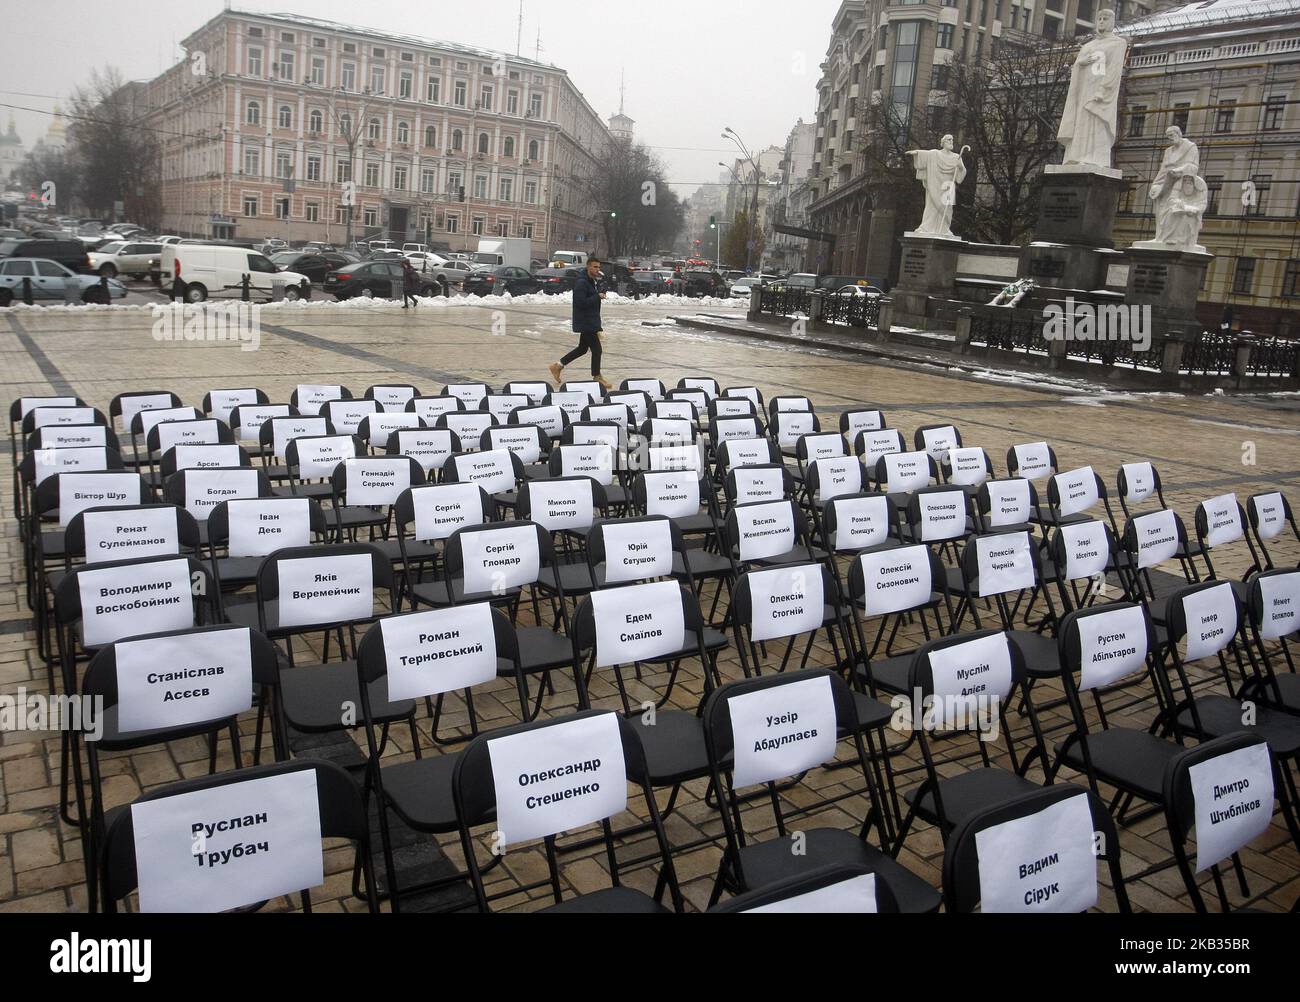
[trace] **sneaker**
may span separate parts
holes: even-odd
[[[557,386],[562,384],[562,379],[563,365],[558,362],[550,365],[549,370],[552,377]]]
[[[607,394],[614,389],[614,385],[602,376],[597,376],[596,381],[600,384]]]

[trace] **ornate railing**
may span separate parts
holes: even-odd
[[[1164,355],[1163,346],[1153,342],[1150,348],[1143,351],[1134,350],[1134,342],[1130,340],[1115,341],[1077,341],[1069,342],[1066,353],[1067,357],[1090,362],[1095,360],[1107,366],[1118,364],[1157,371],[1161,369]]]
[[[760,314],[787,317],[799,314],[808,315],[811,307],[810,290],[806,289],[764,288],[760,290]]]
[[[1271,338],[1243,338],[1243,343],[1247,343],[1252,347],[1244,375],[1262,377],[1300,377],[1300,342],[1288,339]]]
[[[970,344],[1003,350],[1024,352],[1035,351],[1047,352],[1048,344],[1043,335],[1044,318],[1038,313],[999,308],[988,312],[978,311],[971,315]]]
[[[880,299],[875,296],[865,296],[847,292],[823,295],[821,318],[824,322],[863,328],[878,328],[880,309]]]
[[[1189,374],[1230,375],[1234,372],[1239,338],[1235,335],[1226,335],[1210,332],[1204,332],[1197,338],[1185,344],[1181,361],[1180,370]]]

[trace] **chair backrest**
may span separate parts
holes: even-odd
[[[662,399],[667,392],[665,384],[657,378],[625,378],[618,389],[622,392],[638,392],[646,394],[652,400]]]
[[[949,450],[941,461],[941,467],[946,483],[967,487],[977,488],[995,477],[995,472],[991,458],[982,447],[957,447]]]
[[[1108,523],[1098,520],[1059,525],[1052,535],[1048,548],[1059,580],[1063,584],[1089,579],[1103,582],[1108,567],[1116,566],[1118,553],[1117,544]]]
[[[742,418],[753,418],[761,429],[762,425],[760,411],[753,401],[744,397],[723,397],[712,398],[708,404],[706,415],[710,424],[720,421]]]
[[[259,766],[168,784],[141,797],[112,819],[103,838],[103,900],[108,911],[115,911],[117,902],[139,889],[141,912],[222,912],[324,884],[323,839],[344,838],[356,842],[369,889],[369,823],[358,784],[340,767],[324,761],[300,760]],[[379,910],[373,890],[367,892],[372,912]]]
[[[760,389],[755,386],[744,386],[740,387],[729,387],[724,390],[722,396],[726,398],[742,398],[750,400],[759,414],[766,414],[763,395]]]
[[[384,413],[400,413],[405,411],[410,401],[421,396],[421,391],[415,386],[408,384],[382,384],[369,387],[364,394],[364,399],[372,399],[378,401]]]
[[[1235,543],[1244,543],[1248,551],[1250,564],[1246,575],[1261,569],[1251,536],[1247,532],[1248,518],[1244,508],[1233,493],[1204,501],[1197,505],[1195,519],[1197,539],[1201,546],[1203,558],[1212,578],[1219,577],[1213,562],[1212,552],[1226,548]]]
[[[259,430],[257,440],[266,456],[288,458],[291,443],[302,438],[320,438],[336,434],[343,435],[350,434],[336,428],[325,412],[314,415],[293,415],[273,416],[266,420]],[[240,413],[241,420],[247,415],[241,408]]]
[[[164,482],[164,499],[183,507],[200,523],[206,522],[214,508],[223,501],[242,498],[263,498],[273,496],[274,491],[265,470],[246,468],[182,469]]]
[[[235,407],[242,405],[270,404],[270,398],[263,390],[253,387],[244,388],[222,388],[209,390],[203,397],[201,408],[204,413],[229,425],[231,424],[231,413]]]
[[[290,474],[295,482],[318,481],[329,481],[341,463],[368,455],[364,443],[356,436],[340,434],[310,435],[291,440],[286,447],[285,460]]]
[[[936,545],[963,538],[969,533],[967,493],[959,487],[947,484],[917,489],[908,501],[907,518],[912,538],[928,545]]]
[[[576,380],[574,381],[566,381],[561,388],[561,392],[567,393],[582,394],[586,396],[588,404],[598,402],[604,398],[604,388],[600,383],[594,380]]]
[[[252,459],[246,450],[238,444],[228,443],[213,445],[177,445],[163,452],[159,466],[159,472],[164,482],[179,471],[190,469],[244,468],[252,467]]]
[[[409,489],[399,497],[394,514],[399,537],[406,539],[409,527],[411,537],[417,541],[428,542],[445,540],[460,528],[471,525],[480,525],[491,521],[495,508],[490,497],[480,486],[470,483],[431,483]]]
[[[826,502],[823,508],[824,518],[823,544],[835,552],[855,552],[881,546],[898,537],[898,513],[885,494],[863,492],[847,496],[838,497]]]
[[[735,559],[742,563],[783,556],[807,541],[807,518],[791,499],[732,506],[727,516],[724,528],[724,542]]]
[[[116,395],[110,403],[109,415],[110,421],[121,418],[120,431],[129,432],[136,415],[145,410],[174,408],[182,406],[181,398],[174,392],[162,390],[137,390]]]
[[[86,424],[82,425],[48,425],[37,430],[24,438],[24,454],[46,449],[101,447],[120,452],[120,441],[116,433],[106,424]]]
[[[120,454],[114,450],[101,446],[67,448],[46,448],[28,453],[21,462],[18,473],[24,485],[37,488],[47,479],[60,473],[83,472],[100,472],[124,469],[124,463]]]
[[[490,393],[481,400],[479,409],[491,413],[498,423],[507,423],[514,410],[524,407],[531,406],[531,401],[527,395],[519,394],[498,394]]]
[[[695,403],[690,399],[682,399],[674,397],[661,400],[652,400],[649,406],[648,414],[650,420],[681,420],[694,423],[699,419],[700,415]]]
[[[425,427],[423,420],[416,413],[402,410],[382,410],[378,413],[366,415],[357,426],[356,435],[364,441],[370,449],[386,453],[396,430],[419,430]]]
[[[827,432],[800,436],[794,443],[796,459],[802,469],[809,464],[823,459],[848,457],[850,453],[842,435],[836,432]]]
[[[1060,621],[1057,640],[1064,689],[1075,723],[1075,736],[1087,735],[1091,729],[1083,701],[1084,693],[1093,693],[1099,708],[1107,690],[1122,683],[1130,684],[1152,664],[1152,658],[1157,649],[1157,639],[1151,619],[1142,605],[1130,601],[1093,606],[1069,612]],[[1163,674],[1154,672],[1157,698],[1163,702],[1167,690]],[[1079,749],[1086,763],[1091,766],[1091,748],[1083,741]],[[1103,728],[1109,727],[1109,719],[1103,711],[1099,722]],[[1071,736],[1064,748],[1076,739]],[[1090,770],[1089,781],[1095,781]]]
[[[1234,643],[1242,626],[1241,605],[1229,581],[1206,581],[1176,590],[1168,600],[1168,640],[1178,667],[1207,658],[1220,656]],[[1186,640],[1185,649],[1179,650],[1179,644]]]
[[[549,383],[538,381],[511,381],[503,387],[502,392],[506,394],[521,394],[527,397],[532,404],[542,403],[551,391],[551,387]]]
[[[837,611],[834,618],[837,628],[842,626],[838,613],[838,590],[829,568],[820,563],[792,563],[769,568],[753,569],[739,575],[733,587],[731,609],[735,626],[749,638],[749,653],[756,653],[752,645],[770,640],[787,639],[817,632],[824,627],[827,607]],[[738,644],[743,665],[747,662],[746,644]]]
[[[391,509],[403,492],[426,483],[424,472],[419,462],[407,456],[385,457],[364,457],[348,459],[336,466],[331,478],[336,514],[342,504],[355,507]]]
[[[598,403],[602,399],[599,393],[594,394],[583,390],[570,389],[566,383],[567,388],[549,393],[543,405],[552,408],[558,408],[569,421],[580,420],[585,409],[594,403]],[[547,422],[539,418],[526,418],[531,423],[539,423],[546,426]]]
[[[88,651],[140,633],[190,629],[214,613],[216,589],[206,568],[192,557],[181,555],[99,563],[75,568],[55,586],[55,619],[65,631],[80,622],[83,645]]]
[[[733,440],[755,440],[763,437],[764,429],[757,417],[750,415],[744,415],[735,417],[711,417],[708,430],[709,438],[715,448],[726,442]],[[748,404],[748,400],[735,402]],[[726,401],[714,401],[715,405]]]
[[[65,551],[70,559],[83,559],[89,564],[152,557],[178,555],[183,551],[196,555],[201,544],[198,525],[189,513],[172,503],[114,507],[92,507],[78,513],[68,522],[65,538]]]
[[[208,539],[214,548],[225,547],[230,558],[265,557],[281,549],[308,547],[327,532],[326,519],[320,505],[315,499],[303,497],[267,497],[222,501],[213,508],[208,520]]]
[[[443,414],[451,412],[460,412],[467,409],[459,398],[448,396],[439,396],[427,397],[419,396],[407,402],[407,411],[417,414],[429,428],[437,425],[438,420]]]
[[[1053,449],[1045,442],[1037,442],[1017,445],[1008,450],[1007,459],[1008,478],[1021,477],[1037,483],[1057,472],[1057,460]]]
[[[705,503],[709,487],[708,482],[692,471],[681,472],[665,471],[650,471],[638,474],[633,481],[633,500],[636,507],[646,515],[673,518],[686,518],[700,514],[701,505]]]
[[[128,507],[151,503],[154,498],[153,488],[140,474],[122,470],[57,473],[42,482],[36,490],[33,500],[32,514],[39,517],[57,512],[60,526],[65,528],[78,513],[91,508]]]
[[[81,404],[73,405],[69,404],[43,405],[38,404],[27,411],[21,420],[21,434],[24,439],[36,431],[46,427],[59,426],[77,426],[91,424],[112,427],[110,420],[103,412],[93,407]]]
[[[971,539],[963,549],[960,560],[963,578],[970,594],[983,598],[1002,596],[1035,589],[1042,583],[1041,554],[1030,533],[1024,529],[1007,532],[977,536]],[[972,612],[978,617],[978,613],[972,605]]]
[[[190,445],[233,445],[235,441],[234,433],[225,423],[213,418],[202,418],[190,420],[164,421],[153,426],[147,434],[146,447],[150,454],[164,454],[176,447]]]
[[[1160,510],[1168,507],[1163,496],[1162,484],[1158,469],[1149,460],[1121,465],[1117,473],[1117,495],[1126,518],[1133,517],[1133,509],[1155,497]]]
[[[781,450],[771,438],[730,439],[715,443],[717,459],[716,466],[719,480],[723,480],[729,470],[741,468],[747,466],[777,464],[782,462]]]
[[[1247,596],[1247,612],[1252,631],[1259,641],[1285,641],[1300,630],[1300,571],[1289,569],[1276,569],[1261,572],[1250,579]]]
[[[621,431],[625,443],[629,432],[639,425],[634,416],[633,410],[626,402],[612,401],[604,403],[590,405],[583,410],[580,423],[615,424]]]
[[[970,913],[978,909],[986,913],[1078,913],[1095,907],[1098,900],[1097,860],[1106,860],[1119,911],[1126,915],[1130,909],[1120,865],[1121,855],[1116,828],[1104,803],[1093,793],[1068,783],[1027,792],[977,811],[962,821],[947,842],[943,867],[943,891],[947,913]]]
[[[1071,471],[1052,475],[1048,481],[1048,504],[1059,520],[1070,518],[1088,513],[1100,502],[1108,501],[1104,480],[1089,466]]]
[[[809,464],[805,470],[805,482],[815,510],[822,507],[830,501],[843,496],[861,494],[866,488],[866,472],[859,460],[850,454],[836,457],[819,459]]]
[[[353,399],[353,394],[347,387],[335,384],[299,384],[291,394],[290,403],[303,415],[318,415],[329,401]]]
[[[810,410],[806,411],[779,411],[774,413],[769,424],[769,434],[782,450],[793,450],[800,438],[806,435],[821,434],[821,425],[817,415]],[[776,398],[772,402],[777,403],[780,398]]]
[[[421,466],[430,481],[439,476],[448,459],[453,455],[462,452],[461,444],[455,433],[445,429],[420,428],[416,429],[399,429],[390,433],[387,450],[388,455],[404,455],[416,460]]]
[[[765,465],[746,466],[730,469],[723,480],[724,491],[728,506],[732,506],[794,497],[796,492],[795,481],[788,467],[783,462]]]
[[[930,425],[919,427],[914,433],[914,450],[927,453],[937,464],[943,462],[951,450],[961,448],[963,444],[961,433],[956,427],[950,424]]]
[[[444,566],[449,583],[458,577],[463,579],[463,601],[469,602],[502,597],[512,590],[543,581],[562,595],[550,534],[541,526],[530,521],[467,526],[456,531],[446,543]]]
[[[475,484],[481,487],[490,495],[497,495],[513,491],[524,480],[525,474],[522,462],[516,453],[504,449],[487,452],[455,454],[445,462],[442,469],[442,482]]]
[[[521,462],[526,465],[539,464],[552,446],[549,437],[543,429],[536,425],[512,425],[491,427],[484,431],[479,442],[480,452],[490,452],[503,449],[517,454]]]
[[[287,403],[259,402],[254,404],[237,404],[229,412],[228,422],[234,432],[239,443],[251,447],[260,447],[262,440],[262,429],[267,422],[276,417],[299,416],[297,408]]]
[[[681,554],[684,568],[689,569],[688,557],[681,531],[670,518],[660,515],[602,521],[594,524],[586,540],[586,555],[593,579],[603,586],[631,583],[672,577],[675,555]]]
[[[649,406],[652,398],[647,393],[635,391],[615,392],[609,394],[606,399],[606,403],[602,405],[590,405],[584,408],[580,415],[580,420],[591,407],[626,406],[630,415],[629,429],[634,429],[638,428],[649,419]]]
[[[391,562],[378,548],[367,544],[348,543],[328,546],[313,546],[278,550],[263,561],[256,576],[260,626],[264,633],[277,636],[370,622],[376,617],[376,596],[383,597],[390,611],[398,611]],[[269,613],[274,602],[274,619]]]
[[[597,516],[608,509],[608,501],[604,488],[597,479],[584,475],[525,481],[519,490],[516,514],[521,521],[532,521],[552,533],[590,529]]]
[[[887,425],[886,417],[883,411],[865,404],[850,407],[841,412],[839,424],[840,432],[851,445],[856,443],[859,435],[865,431],[875,431],[885,429]]]
[[[1279,538],[1289,525],[1292,537],[1300,543],[1300,531],[1288,500],[1284,494],[1275,491],[1251,496],[1246,505],[1250,528],[1264,561],[1264,570],[1272,570],[1275,565],[1267,544]]]
[[[565,428],[575,419],[580,419],[581,410],[576,418],[571,418],[568,412],[557,405],[548,402],[543,404],[517,409],[510,414],[510,423],[517,425],[536,425],[553,441],[559,441]],[[589,404],[584,402],[582,406],[584,410]],[[585,394],[582,399],[586,401]]]
[[[715,914],[764,913],[773,914],[892,914],[899,910],[896,898],[885,877],[861,865],[832,864],[814,868],[806,873],[772,882],[756,890],[737,895],[710,908],[709,912]]]
[[[719,396],[720,388],[715,378],[695,375],[681,377],[675,389],[684,391],[697,390],[704,392],[710,400]]]
[[[1233,857],[1269,829],[1274,808],[1275,790],[1273,757],[1265,736],[1244,731],[1212,739],[1182,752],[1166,765],[1163,788],[1166,821],[1176,860],[1196,912],[1204,914],[1207,910],[1196,881],[1198,875]],[[1229,911],[1229,905],[1221,883],[1216,880],[1222,911]],[[1196,850],[1194,865],[1188,850],[1188,841],[1195,830]]]
[[[908,612],[922,608],[931,602],[935,594],[948,596],[947,575],[937,553],[928,546],[918,544],[893,548],[869,550],[859,555],[850,567],[848,586],[850,600],[867,618]]]
[[[770,424],[774,421],[776,414],[790,412],[805,412],[812,413],[814,409],[812,402],[809,397],[792,395],[779,395],[769,399],[767,404]]]
[[[452,411],[439,415],[434,427],[451,430],[458,436],[464,448],[470,449],[480,441],[483,434],[488,428],[496,426],[499,422],[491,413],[485,411],[468,410],[464,411]],[[527,410],[519,407],[513,414],[522,414]]]
[[[871,469],[877,488],[888,494],[902,494],[916,491],[938,482],[938,464],[928,453],[921,452],[894,453],[881,456]]]
[[[1126,523],[1120,543],[1130,562],[1134,572],[1142,572],[1176,558],[1181,550],[1185,550],[1187,542],[1186,528],[1177,513],[1169,509],[1162,509],[1151,513],[1133,517]]]
[[[881,458],[885,456],[905,452],[905,442],[901,431],[894,429],[864,430],[859,432],[854,442],[854,450],[866,468],[874,474]]]
[[[133,440],[146,439],[150,432],[160,424],[173,421],[193,421],[202,419],[203,415],[197,408],[186,406],[175,406],[167,408],[152,408],[136,412],[129,425],[129,431]]]
[[[577,653],[591,652],[595,668],[628,666],[684,653],[700,657],[705,665],[707,658],[699,642],[703,621],[696,598],[674,580],[621,585],[595,591],[580,603],[573,619],[573,640]],[[706,688],[710,683],[706,672]]]

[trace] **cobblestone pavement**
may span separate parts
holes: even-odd
[[[1277,489],[1300,499],[1300,400],[1294,397],[1185,397],[1169,394],[1119,394],[1035,385],[1032,376],[979,380],[896,368],[663,325],[664,306],[607,306],[606,377],[657,376],[672,386],[681,375],[711,375],[724,386],[757,384],[766,393],[808,394],[826,423],[851,404],[872,403],[909,437],[918,426],[950,422],[959,426],[967,445],[983,446],[1004,476],[1006,450],[1017,443],[1046,440],[1055,447],[1062,470],[1092,464],[1110,486],[1122,461],[1151,460],[1162,474],[1166,498],[1190,526],[1197,502],[1219,495]],[[256,385],[283,401],[299,382],[342,383],[359,395],[371,384],[407,381],[435,394],[445,381],[471,379],[499,386],[510,380],[545,380],[548,366],[574,343],[563,304],[485,302],[478,305],[426,303],[416,311],[369,303],[345,309],[321,304],[264,308],[260,351],[241,351],[237,345],[156,342],[148,310],[16,309],[0,314],[0,377],[8,401],[27,395],[73,392],[106,411],[113,396],[127,390],[167,389],[197,407],[208,389]],[[59,735],[12,731],[0,734],[0,911],[79,911],[86,907],[80,839],[57,818]],[[10,490],[6,489],[0,539],[0,694],[46,691],[46,668],[36,654]],[[705,907],[719,861],[723,827],[700,782],[688,784],[666,826],[675,846],[711,836],[713,843],[676,855],[675,864],[689,908]],[[105,802],[118,805],[170,781],[207,772],[207,744],[197,739],[105,758]],[[1279,817],[1267,833],[1241,854],[1251,892],[1246,897],[1229,878],[1230,899],[1270,910],[1288,910],[1300,895],[1300,857]],[[793,806],[807,806],[821,796],[842,797],[806,823],[857,830],[868,808],[860,772],[816,770],[783,796]],[[548,889],[514,892],[546,874],[541,851],[512,851],[489,876],[490,890],[505,895],[495,907],[528,910],[550,902]],[[1162,815],[1120,827],[1126,875],[1171,856]],[[326,854],[327,882],[312,897],[318,910],[360,910],[364,904],[350,896],[351,850],[333,843]],[[1136,909],[1183,912],[1191,907],[1177,870],[1167,869],[1129,885]],[[899,860],[938,887],[943,847],[937,831],[924,824],[910,834]],[[564,856],[563,880],[575,892],[601,887],[607,877],[603,849],[592,847]],[[485,728],[514,722],[519,712],[512,683],[487,686],[475,706]],[[1118,696],[1112,722],[1146,728],[1154,711],[1149,688],[1141,682]],[[688,661],[670,705],[693,711],[702,693],[702,674]],[[962,737],[940,745],[946,774],[970,767],[976,744]],[[750,836],[773,835],[771,807],[759,799],[744,811]],[[574,706],[573,681],[558,675],[545,713],[565,714]],[[895,762],[901,790],[919,781],[921,761],[914,744]],[[598,671],[590,685],[595,706],[619,707],[613,679]],[[635,701],[661,691],[667,677],[650,673],[629,685]],[[445,726],[465,732],[468,715],[458,696],[447,698]],[[1069,722],[1062,706],[1041,713],[1050,740],[1059,739]],[[410,758],[409,736],[394,732],[384,762]],[[641,866],[626,877],[631,886],[653,889],[655,870]],[[439,840],[448,861],[461,865],[460,844],[452,835]],[[734,649],[719,662],[724,679],[742,676]],[[1216,560],[1220,575],[1242,575],[1247,560]],[[809,663],[833,663],[831,649],[819,640]],[[423,713],[419,725],[425,754],[437,754]],[[905,650],[921,636],[910,626],[895,644]],[[1037,701],[1049,703],[1061,688],[1043,685]],[[228,744],[223,743],[218,765],[232,764]],[[255,720],[250,713],[241,728],[251,737]],[[645,808],[634,797],[628,806],[640,817]],[[567,375],[586,378],[580,362]],[[1006,738],[991,750],[1005,757]],[[1100,905],[1114,907],[1107,888]],[[1286,558],[1300,557],[1293,542]],[[270,907],[297,907],[282,899]]]

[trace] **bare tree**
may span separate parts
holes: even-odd
[[[149,200],[158,196],[161,187],[160,148],[154,133],[146,124],[147,109],[138,86],[124,82],[116,68],[92,71],[89,84],[74,91],[70,104],[67,157],[76,178],[77,198],[93,213],[106,216],[112,213],[115,202],[131,203],[140,218],[151,218]]]
[[[685,222],[685,209],[679,197],[668,184],[664,165],[644,145],[626,140],[614,139],[607,155],[591,177],[575,179],[595,211],[601,216],[609,256],[614,257],[654,252],[673,246]]]
[[[749,210],[743,209],[736,213],[735,217],[722,242],[722,251],[723,263],[733,268],[746,268],[751,261],[761,261],[766,239],[761,225],[751,226]]]
[[[354,193],[356,186],[356,151],[365,131],[366,116],[370,105],[370,91],[367,87],[353,99],[341,87],[338,92],[330,94],[330,112],[335,132],[346,150],[347,180],[339,182],[341,188],[350,182]],[[345,246],[351,247],[353,240],[353,221],[355,213],[355,197],[345,207],[347,212]],[[340,191],[340,206],[345,202]],[[336,170],[335,181],[339,177]]]

